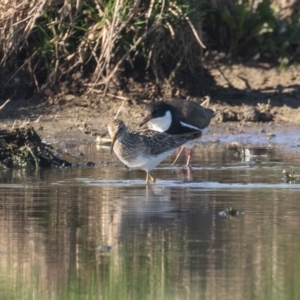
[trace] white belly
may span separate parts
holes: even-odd
[[[122,157],[118,157],[124,164],[131,168],[136,169],[141,169],[146,171],[150,171],[154,168],[175,150],[176,149],[172,149],[170,150],[165,152],[161,154],[154,156],[137,155],[133,160],[132,158],[128,161]]]

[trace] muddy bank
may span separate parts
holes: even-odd
[[[296,144],[297,135],[297,127],[300,123],[300,66],[296,65],[284,70],[273,69],[266,65],[237,65],[233,66],[219,65],[212,62],[207,64],[202,77],[198,79],[198,86],[194,83],[190,86],[186,85],[179,88],[165,86],[165,90],[169,92],[169,98],[184,98],[193,100],[201,103],[208,95],[210,98],[209,107],[216,110],[216,116],[212,121],[212,128],[207,136],[219,135],[224,137],[240,136],[248,135],[252,138],[246,138],[251,142],[262,142],[257,137],[264,137],[270,140],[270,135],[275,134],[271,140],[277,141],[279,132],[290,137],[292,143]],[[119,117],[132,126],[137,126],[143,117],[144,113],[144,104],[154,100],[155,94],[151,99],[149,91],[152,86],[136,83],[131,85],[131,90],[127,93],[118,91],[114,94],[103,95],[95,93],[78,97],[72,94],[64,95],[58,95],[46,93],[38,95],[28,100],[14,100],[7,104],[0,112],[0,116],[2,120],[2,128],[6,129],[13,125],[23,125],[27,123],[35,127],[39,134],[45,138],[64,142],[74,137],[89,141],[93,141],[97,135],[106,136],[106,125],[115,115],[122,102],[126,100],[123,108]]]
[[[228,145],[232,142],[236,141],[248,147],[257,146],[270,148],[277,147],[281,147],[293,152],[300,152],[300,138],[298,125],[289,124],[288,127],[285,123],[277,124],[273,122],[264,123],[260,122],[232,122],[220,123],[214,119],[209,130],[202,138],[201,142],[208,146],[213,144],[222,146]],[[42,117],[38,123],[31,123],[44,142],[48,143],[62,151],[76,149],[81,152],[86,153],[85,145],[95,145],[97,137],[108,137],[106,126],[113,116],[113,111],[110,116],[103,117],[102,114],[94,113],[85,113],[84,109],[83,112],[76,117],[70,113],[70,111]],[[137,127],[142,118],[142,113],[133,113],[132,110],[125,111],[119,116],[133,127]],[[2,126],[8,129],[13,125],[13,120],[6,120]],[[82,151],[78,149],[80,145],[83,145]],[[69,160],[71,157],[63,158]]]

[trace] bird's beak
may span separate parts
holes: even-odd
[[[114,145],[116,141],[116,135],[114,135],[116,134],[112,135],[111,140],[111,153],[112,155]]]
[[[143,121],[139,124],[139,128],[140,127],[147,123],[151,118],[151,116],[149,115],[145,117]]]

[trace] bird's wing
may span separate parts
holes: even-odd
[[[176,108],[173,113],[177,115],[178,117],[182,118],[182,115],[186,120],[187,116],[189,116],[187,122],[188,120],[188,123],[194,126],[202,129],[208,126],[211,120],[214,115],[214,111],[211,109],[202,107],[202,106],[197,103],[193,101],[186,100],[180,99],[176,99],[169,102],[169,104],[170,104]],[[197,121],[192,121],[195,120]]]
[[[171,135],[164,133],[153,131],[152,132],[151,136],[146,137],[144,135],[145,141],[149,146],[150,152],[153,155],[157,155],[162,153],[168,151],[175,149],[186,143],[187,141],[192,140],[200,135],[198,134],[200,133],[194,133],[179,135]]]

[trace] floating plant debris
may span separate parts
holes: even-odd
[[[248,149],[243,145],[237,142],[232,142],[229,146],[228,148],[231,150],[235,151],[239,156],[245,157],[249,157],[251,156],[250,151],[249,149]]]
[[[230,207],[226,209],[225,210],[218,213],[220,216],[230,218],[235,217],[241,215],[245,214],[243,213],[245,212],[234,209],[231,207]]]
[[[297,179],[296,175],[294,174],[294,170],[291,171],[291,173],[287,171],[284,169],[282,172],[285,176],[286,181],[289,182],[296,181]]]

